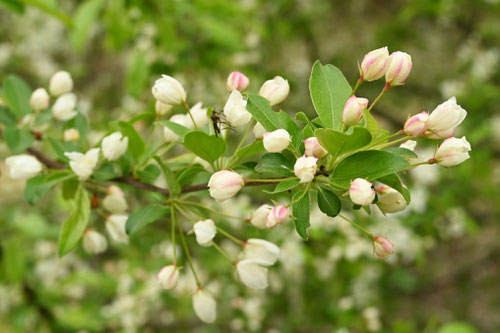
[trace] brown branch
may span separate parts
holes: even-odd
[[[65,169],[66,165],[46,157],[40,152],[37,150],[33,148],[28,148],[26,151],[30,154],[37,158],[39,161],[48,167],[52,169]]]

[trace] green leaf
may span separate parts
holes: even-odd
[[[73,45],[78,51],[82,51],[88,36],[91,27],[96,20],[100,10],[103,4],[103,0],[86,0],[79,5],[73,17],[73,22],[72,29],[70,33],[70,39]]]
[[[130,61],[130,63],[127,67],[126,80],[126,88],[128,93],[133,96],[137,98],[143,91],[148,79],[149,73],[149,67],[147,62],[145,53],[142,51],[135,51]]]
[[[291,136],[291,142],[292,148],[293,146],[298,153],[303,142],[302,137],[302,131],[287,113],[282,110],[276,114],[279,122],[279,128],[285,129]]]
[[[199,164],[194,164],[189,166],[180,172],[179,173],[177,177],[178,182],[181,187],[192,183],[193,181],[197,176],[199,174],[203,172],[208,172]]]
[[[455,322],[451,322],[444,325],[440,328],[438,329],[437,333],[478,333],[477,329],[471,325],[465,322],[461,322],[457,321]]]
[[[70,215],[63,225],[59,237],[59,256],[62,257],[71,251],[77,244],[83,235],[88,223],[91,211],[90,202],[87,191],[83,187],[79,186],[75,195],[75,205]]]
[[[30,87],[22,80],[18,77],[14,75],[9,75],[3,82],[3,95],[6,103],[10,109],[11,112],[18,118],[25,116],[31,112],[31,108],[29,102],[32,92]]]
[[[86,138],[88,130],[88,123],[87,119],[84,115],[79,112],[75,117],[70,120],[65,124],[65,128],[75,128],[79,131],[80,137],[78,142],[81,146],[82,145],[86,143]]]
[[[312,69],[309,85],[312,101],[315,109],[325,127],[328,128],[340,130],[342,123],[342,112],[344,105],[349,97],[352,90],[348,82],[340,70],[331,64],[323,65],[317,60]]]
[[[120,121],[118,125],[122,134],[128,138],[128,149],[136,160],[145,152],[146,148],[144,141],[132,125],[128,122]]]
[[[393,188],[402,194],[405,199],[405,200],[409,205],[411,198],[410,191],[405,187],[403,185],[401,181],[401,180],[397,174],[390,174],[383,177],[378,178],[377,181],[378,181]]]
[[[66,152],[79,152],[81,151],[77,145],[76,145],[72,142],[66,142],[61,140],[57,140],[49,137],[49,141],[53,149],[56,153],[58,157],[59,160],[66,163],[70,161],[68,157],[63,154]]]
[[[171,121],[165,120],[161,120],[154,123],[156,124],[167,127],[168,128],[177,135],[181,138],[181,143],[182,141],[183,143],[185,135],[191,131],[187,128],[182,125],[176,123]]]
[[[286,157],[279,153],[266,153],[262,158],[255,168],[255,171],[259,173],[271,173],[276,175],[288,177],[293,175],[293,165]]]
[[[364,109],[362,112],[365,122],[364,126],[369,132],[372,138],[376,138],[380,130],[380,127],[378,123],[367,109]]]
[[[281,123],[276,113],[272,110],[269,101],[265,98],[256,94],[248,94],[248,98],[246,108],[261,125],[268,131],[273,131],[280,128]]]
[[[119,166],[115,163],[109,162],[104,162],[98,169],[93,172],[92,177],[97,180],[102,180],[104,181],[113,179],[119,177],[123,175],[122,171]]]
[[[320,143],[332,156],[334,160],[340,155],[347,153],[366,146],[371,140],[371,135],[367,129],[359,127],[353,127],[350,134],[345,134],[332,129],[317,129],[314,133]]]
[[[212,136],[204,132],[200,131],[192,131],[185,135],[184,140],[184,146],[189,150],[198,156],[212,164],[216,160],[223,155],[226,150],[226,144],[224,140],[220,137]]]
[[[144,227],[149,224],[159,219],[164,216],[170,212],[170,208],[165,206],[157,205],[151,205],[140,209],[131,214],[127,220],[126,225],[126,231],[128,235],[132,235],[136,233]]]
[[[0,0],[0,7],[2,6],[10,10],[19,14],[25,13],[24,12],[25,6],[23,2],[19,0]]]
[[[32,178],[27,181],[24,192],[24,197],[27,202],[33,205],[40,201],[51,188],[55,185],[59,183],[76,177],[74,174],[67,170],[62,171],[58,171],[47,175],[40,175]]]
[[[412,151],[408,149],[404,148],[396,147],[391,147],[387,148],[384,148],[383,150],[405,158],[418,158],[418,155]]]
[[[161,159],[160,157],[156,156],[154,158],[160,166],[162,170],[169,189],[173,197],[174,196],[178,196],[181,192],[181,187],[175,175]]]
[[[293,214],[295,228],[297,232],[304,240],[308,240],[307,229],[310,225],[310,220],[309,222],[310,214],[310,202],[309,193],[307,193],[299,200],[293,204],[292,209],[292,216]],[[301,191],[294,194],[292,201],[296,200],[303,195],[304,191]]]
[[[161,171],[157,166],[153,164],[149,164],[146,168],[143,169],[138,171],[137,174],[142,181],[146,183],[151,183],[155,181],[160,175]]]
[[[11,126],[15,127],[16,125],[16,116],[10,112],[10,111],[7,107],[3,106],[0,106],[0,123],[2,123],[7,126]]]
[[[128,122],[131,124],[133,124],[139,121],[144,120],[148,121],[149,122],[155,119],[156,117],[156,113],[154,112],[149,111],[142,113],[138,114],[130,119]]]
[[[23,152],[33,143],[35,139],[31,132],[24,130],[19,129],[15,127],[6,127],[4,131],[4,137],[6,141],[7,145],[13,154],[18,154]]]
[[[62,182],[62,193],[63,197],[65,200],[69,200],[74,198],[79,184],[79,180],[75,178],[71,178]]]
[[[277,185],[273,191],[263,190],[263,192],[270,194],[274,194],[279,193],[290,190],[294,188],[300,184],[300,180],[298,179],[294,179],[292,180],[282,181]]]
[[[237,156],[239,160],[262,152],[265,151],[262,141],[257,141],[253,143],[243,147],[237,152]]]
[[[341,202],[337,195],[330,191],[322,188],[318,188],[318,206],[321,211],[330,217],[336,217],[340,213],[341,209]]]
[[[27,261],[26,244],[23,244],[22,240],[19,236],[6,239],[2,240],[2,268],[3,274],[6,280],[11,283],[16,283],[21,282],[25,274]]]
[[[348,157],[341,161],[334,171],[332,178],[334,182],[347,186],[354,178],[363,178],[369,180],[374,180],[383,176],[401,171],[411,165],[403,158],[397,155],[385,151],[377,150],[370,150],[356,153]]]

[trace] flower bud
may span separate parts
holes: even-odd
[[[272,210],[273,206],[266,204],[262,204],[258,209],[253,212],[252,213],[250,219],[250,223],[254,226],[260,229],[262,229],[266,228],[266,218],[270,211]]]
[[[265,132],[263,135],[263,143],[264,147],[268,152],[275,153],[280,152],[288,147],[291,141],[290,135],[285,129],[279,129],[272,132]]]
[[[410,55],[404,52],[396,51],[391,54],[389,58],[389,65],[385,74],[386,83],[391,86],[395,86],[402,85],[409,75],[411,71],[412,67],[412,60]]]
[[[415,148],[417,144],[417,142],[413,140],[409,140],[403,143],[398,147],[403,148],[413,151],[414,151]]]
[[[157,273],[156,277],[160,284],[163,289],[168,290],[175,288],[178,282],[179,276],[179,270],[175,264],[171,265],[169,265],[162,268],[158,274]]]
[[[128,206],[127,202],[122,191],[118,187],[119,191],[109,191],[108,189],[108,193],[105,197],[102,203],[103,207],[109,212],[113,214],[119,214],[123,213],[127,210]],[[111,186],[112,188],[117,187],[115,186]]]
[[[186,99],[186,93],[182,85],[177,80],[170,76],[166,75],[162,75],[162,78],[156,80],[154,85],[152,89],[153,94],[156,99],[165,104],[172,105],[178,105],[183,103]]]
[[[105,237],[100,233],[91,229],[87,229],[84,233],[82,240],[83,247],[86,252],[90,254],[98,254],[104,252],[107,248],[107,241]]]
[[[271,80],[266,81],[262,86],[259,91],[259,95],[264,97],[270,101],[271,106],[276,105],[284,101],[288,97],[290,88],[288,81],[280,76],[276,76]]]
[[[260,261],[260,265],[266,266],[270,266],[274,264],[278,260],[280,251],[279,247],[275,245],[275,244],[263,239],[251,238],[253,239],[248,239],[244,246],[243,258],[248,259],[256,259]]]
[[[375,197],[375,191],[372,187],[372,183],[369,182],[364,179],[360,178],[356,178],[356,179],[352,181],[350,186],[349,193],[350,198],[353,203],[359,205],[364,206],[368,205],[372,203]]]
[[[73,81],[71,76],[68,72],[64,71],[60,71],[54,74],[50,77],[49,90],[51,95],[56,96],[71,92],[73,88]]]
[[[424,111],[411,117],[405,122],[403,132],[409,136],[418,136],[424,133],[427,129],[429,125],[429,114]]]
[[[357,125],[362,115],[362,110],[367,108],[368,103],[368,99],[364,98],[357,97],[353,95],[346,102],[343,109],[342,118],[343,122],[348,126],[352,126]]]
[[[129,216],[126,214],[112,214],[107,218],[106,225],[106,229],[109,235],[114,241],[118,243],[127,244],[129,241],[128,234],[127,236],[125,226],[127,220]]]
[[[223,109],[224,114],[227,120],[232,126],[237,127],[241,127],[246,125],[252,120],[252,116],[246,109],[246,101],[244,101],[241,93],[237,90],[233,90],[228,99]]]
[[[42,171],[42,164],[34,157],[30,155],[24,154],[19,155],[11,156],[5,159],[5,162],[8,168],[10,177],[17,180],[24,179],[28,179],[34,177]]]
[[[217,305],[215,300],[208,292],[201,288],[199,288],[193,295],[192,299],[193,305],[194,310],[199,319],[205,323],[209,323],[209,324],[214,322],[216,318],[216,311]]]
[[[203,108],[201,102],[199,102],[190,108],[190,113],[194,120],[198,128],[202,127],[208,124],[209,122],[209,118],[207,115],[207,108]],[[189,123],[189,128],[194,128],[193,121],[189,115],[186,115]]]
[[[266,130],[261,124],[257,122],[253,129],[253,133],[256,139],[261,139],[263,138],[263,134],[267,131]]]
[[[190,120],[188,115],[180,114],[178,114],[173,116],[168,120],[175,123],[176,123],[185,127],[188,128],[192,125],[192,121]],[[164,132],[163,134],[165,139],[167,143],[170,142],[176,141],[176,140],[180,139],[180,137],[167,127],[164,127]]]
[[[393,244],[386,238],[382,237],[374,237],[373,242],[373,248],[374,252],[378,258],[383,259],[387,258],[391,255],[392,255],[394,248]]]
[[[169,113],[173,107],[172,105],[166,104],[159,101],[156,101],[155,106],[156,115],[163,116]]]
[[[216,234],[217,230],[215,224],[212,219],[206,219],[208,220],[200,221],[194,224],[194,232],[196,236],[196,240],[199,245],[207,247],[212,245],[212,241]]]
[[[365,55],[363,60],[360,66],[360,76],[362,80],[369,81],[373,81],[378,79],[382,77],[386,73],[389,63],[389,53],[387,47],[383,47],[371,51]]]
[[[290,214],[290,210],[286,207],[283,205],[280,205],[273,207],[271,211],[268,214],[266,218],[266,224],[268,228],[273,228],[277,225],[285,223],[288,219]]]
[[[450,128],[450,129],[442,131],[435,131],[429,132],[431,131],[427,131],[423,134],[428,138],[433,139],[445,139],[449,138],[453,136],[455,131],[455,128]]]
[[[77,115],[77,111],[75,110],[77,102],[77,98],[75,94],[71,93],[67,93],[58,97],[52,108],[52,114],[54,118],[61,121],[65,121],[69,120],[73,118]]]
[[[97,164],[99,156],[100,148],[95,148],[90,150],[84,154],[77,152],[68,152],[64,154],[70,159],[70,167],[74,173],[78,176],[80,180],[84,180],[88,179],[93,172]]]
[[[64,141],[69,142],[78,142],[80,138],[80,134],[78,130],[74,128],[70,128],[66,130],[65,130],[63,134],[63,137]]]
[[[30,105],[32,109],[36,112],[38,112],[46,109],[49,107],[50,99],[50,98],[47,92],[44,88],[39,88],[35,90],[34,90],[30,98]]]
[[[239,279],[248,287],[256,290],[260,290],[264,289],[268,287],[268,279],[267,281],[268,269],[265,267],[261,266],[262,261],[255,259],[243,259],[237,263],[236,268]]]
[[[123,136],[122,132],[115,132],[103,138],[101,146],[103,154],[106,159],[110,161],[114,161],[118,159],[126,152],[128,145],[128,137]]]
[[[449,130],[458,126],[466,117],[467,113],[461,106],[456,103],[456,99],[457,98],[453,97],[437,106],[432,112],[429,117],[429,132],[440,132]]]
[[[244,178],[239,174],[235,172],[227,170],[222,170],[213,174],[210,179],[208,183],[209,191],[210,195],[218,202],[222,202],[236,195],[240,189],[244,186]]]
[[[379,208],[384,214],[391,213],[396,213],[404,210],[407,206],[406,201],[402,194],[393,188],[386,185],[378,186],[377,185],[376,189],[379,195],[377,203],[376,203]]]
[[[316,174],[317,164],[316,164],[318,159],[314,157],[310,157],[302,156],[296,160],[294,167],[294,174],[299,178],[301,183],[309,182],[313,180]]]
[[[453,137],[446,139],[438,148],[435,154],[434,158],[436,159],[437,163],[443,166],[454,166],[459,164],[465,161],[470,157],[468,152],[471,151],[471,146],[464,136],[460,139]]]
[[[304,141],[305,149],[305,155],[309,157],[315,157],[319,159],[327,155],[328,152],[321,146],[317,138],[315,137],[310,137]]]
[[[248,86],[250,82],[248,77],[247,77],[242,73],[238,71],[233,71],[235,72],[230,73],[227,79],[227,83],[226,83],[228,88],[231,92],[235,90],[244,91]]]

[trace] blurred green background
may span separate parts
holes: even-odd
[[[22,200],[23,183],[8,180],[3,162],[9,151],[0,143],[0,332],[317,332],[429,332],[452,333],[500,332],[500,113],[496,112],[500,103],[500,0],[417,0],[411,1],[367,0],[338,1],[316,0],[147,0],[63,0],[0,0],[0,79],[14,72],[35,87],[46,86],[50,76],[60,69],[69,71],[73,76],[80,109],[88,115],[93,131],[88,138],[101,136],[110,120],[125,119],[154,108],[150,88],[161,73],[181,79],[191,101],[222,108],[226,100],[225,79],[232,70],[240,70],[250,78],[253,92],[267,79],[279,74],[289,80],[292,92],[282,108],[291,114],[301,111],[313,114],[307,86],[311,67],[315,59],[338,66],[352,84],[358,79],[357,64],[367,51],[387,45],[391,51],[402,50],[412,55],[414,67],[406,85],[389,92],[375,108],[374,115],[391,131],[399,130],[409,114],[431,109],[453,95],[469,114],[454,136],[466,135],[472,145],[471,160],[451,169],[428,166],[409,173],[405,179],[414,197],[408,211],[385,218],[360,216],[361,223],[393,240],[397,253],[388,261],[377,261],[371,254],[370,243],[344,222],[314,214],[309,242],[302,242],[290,226],[267,232],[258,232],[249,227],[224,221],[236,234],[266,237],[282,247],[281,264],[271,269],[270,288],[263,293],[253,292],[234,282],[232,268],[212,250],[193,246],[196,260],[218,301],[218,321],[213,325],[203,325],[194,315],[191,308],[192,278],[186,272],[175,292],[161,292],[153,275],[171,259],[167,228],[159,224],[131,240],[130,246],[113,246],[102,256],[89,256],[80,248],[62,260],[57,257],[57,233],[68,209],[57,190],[34,208]],[[220,207],[247,216],[255,205],[267,199],[258,190]],[[363,86],[356,95],[374,99],[383,86],[382,81]],[[432,155],[436,141],[421,141],[416,152]],[[140,199],[128,198],[132,210],[140,206]]]

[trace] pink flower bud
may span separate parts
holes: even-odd
[[[387,238],[381,237],[374,237],[373,242],[373,248],[374,252],[378,258],[383,259],[387,258],[392,254],[394,250],[394,246],[393,245]]]
[[[175,288],[178,282],[179,276],[179,271],[176,265],[172,265],[164,266],[156,276],[160,284],[163,289],[168,290]]]
[[[372,187],[372,183],[369,182],[361,178],[357,178],[351,182],[349,193],[350,198],[353,203],[359,205],[364,206],[368,205],[372,203],[375,197],[375,191]]]
[[[391,86],[402,85],[409,75],[411,71],[412,65],[412,60],[410,55],[404,52],[399,51],[391,53],[389,60],[390,64],[385,75],[386,79],[386,83]]]
[[[315,137],[310,137],[304,141],[305,149],[305,155],[309,157],[312,157],[321,158],[327,155],[327,151],[321,146],[317,138]]]
[[[463,162],[469,158],[469,151],[471,151],[471,146],[464,136],[460,139],[452,137],[443,141],[437,150],[434,157],[438,164],[445,166],[454,166],[459,164]]]
[[[271,80],[266,81],[262,86],[259,91],[259,95],[264,97],[270,101],[271,106],[276,105],[284,101],[288,96],[290,88],[288,81],[280,76],[277,76]]]
[[[424,111],[411,117],[405,123],[403,131],[409,136],[417,136],[423,134],[427,129],[429,125],[429,114]]]
[[[363,109],[367,108],[368,103],[368,99],[364,98],[360,98],[353,95],[347,101],[344,106],[342,115],[342,119],[344,123],[348,126],[352,126],[357,124],[361,118]]]
[[[296,160],[294,167],[294,174],[299,178],[301,183],[311,182],[314,178],[317,168],[317,163],[316,165],[318,159],[314,157],[310,157],[302,156]]]
[[[378,49],[371,51],[365,55],[363,60],[360,66],[360,75],[362,80],[368,81],[372,81],[376,80],[380,78],[385,74],[389,64],[389,53],[387,47],[383,47]]]
[[[244,186],[244,181],[243,177],[239,174],[235,172],[227,170],[222,170],[213,174],[210,179],[208,184],[209,190],[210,195],[218,202],[222,202],[236,195],[239,190]]]
[[[250,82],[249,78],[242,73],[238,71],[233,71],[235,72],[230,73],[227,79],[227,83],[226,83],[228,88],[231,92],[235,90],[244,91],[248,86]]]
[[[273,228],[277,225],[285,223],[289,217],[290,213],[289,209],[283,205],[278,205],[280,206],[275,206],[268,214],[266,218],[266,224],[268,228]]]

